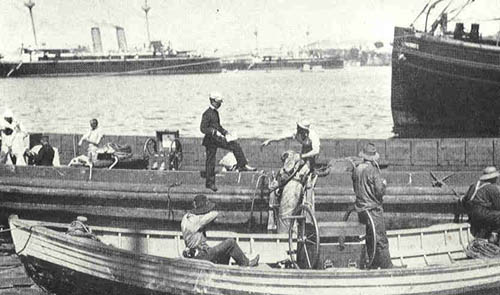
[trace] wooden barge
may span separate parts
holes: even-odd
[[[207,194],[223,213],[219,220],[221,224],[247,223],[253,215],[252,224],[265,225],[268,215],[267,196],[261,186],[263,179],[280,168],[279,155],[286,149],[299,149],[295,143],[280,143],[260,151],[261,139],[242,139],[242,146],[251,163],[266,172],[247,173],[227,172],[217,174],[217,182],[220,188],[217,194],[205,189],[200,173],[204,164],[204,149],[199,138],[180,138],[183,145],[184,160],[179,171],[108,169],[91,169],[87,167],[0,167],[0,206],[3,221],[13,212],[24,218],[68,222],[78,214],[88,215],[97,224],[114,224],[121,227],[125,221],[134,220],[149,228],[153,223],[164,228],[175,227],[186,210],[190,209],[192,198],[199,193]],[[453,174],[448,180],[449,185],[456,188],[459,193],[464,193],[468,185],[476,180],[485,165],[495,165],[500,158],[497,139],[389,139],[385,140],[373,140],[381,154],[381,162],[388,167],[382,171],[389,184],[385,204],[389,224],[398,227],[408,221],[419,222],[413,226],[427,225],[440,220],[444,222],[453,220],[456,201],[455,197],[448,188],[433,188],[429,170],[434,170],[440,178]],[[319,179],[316,188],[317,215],[319,220],[333,216],[342,216],[354,202],[350,173],[345,173],[346,165],[340,165],[329,176]],[[356,155],[360,149],[368,140],[322,140],[322,151],[320,161],[326,162],[330,159]],[[59,148],[61,163],[66,163],[79,152],[75,147],[80,135],[66,134],[49,134],[52,145]],[[147,136],[107,136],[106,141],[130,145],[135,154],[142,155]],[[225,153],[219,152],[219,158]],[[182,185],[170,187],[176,183]]]

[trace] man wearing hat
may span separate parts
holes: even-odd
[[[291,135],[287,135],[273,139],[269,139],[263,142],[261,146],[264,147],[268,145],[272,142],[276,142],[281,141],[287,139],[296,139],[301,145],[301,153],[300,157],[308,162],[311,169],[313,169],[315,165],[315,160],[320,151],[320,140],[318,136],[311,127],[309,120],[301,120],[296,123],[297,127],[296,132]]]
[[[494,231],[498,233],[500,229],[500,190],[496,183],[500,174],[495,167],[489,166],[484,169],[483,172],[478,181],[470,186],[462,201],[469,217],[469,221],[471,224],[471,231],[474,236],[480,238],[488,238],[491,232]]]
[[[217,191],[217,187],[215,185],[215,174],[216,156],[217,148],[221,148],[232,151],[237,160],[237,169],[240,171],[256,171],[256,169],[248,165],[248,162],[239,144],[236,140],[230,140],[229,132],[221,126],[218,110],[222,104],[223,100],[220,94],[216,92],[212,92],[209,96],[210,104],[208,109],[203,113],[200,128],[201,132],[205,135],[202,144],[206,149],[206,187],[213,191]]]
[[[16,119],[15,121],[13,113],[10,109],[6,109],[3,115],[3,119],[0,120],[1,149],[0,154],[0,162],[4,164],[7,160],[7,157],[10,157],[13,164],[25,164],[24,162],[23,155],[25,151],[26,140],[28,135],[23,130],[20,123]]]
[[[213,247],[208,246],[206,235],[206,227],[217,218],[219,212],[213,211],[215,204],[209,201],[205,195],[198,195],[194,197],[193,206],[193,210],[184,215],[181,222],[181,228],[186,247],[185,256],[197,259],[206,260],[220,264],[228,264],[230,258],[233,258],[238,265],[243,266],[254,266],[258,265],[259,255],[252,259],[248,259],[234,239],[227,239]]]
[[[367,250],[370,261],[369,268],[389,268],[393,267],[390,257],[388,240],[386,234],[382,205],[386,187],[386,180],[381,177],[377,161],[380,157],[373,143],[368,143],[359,154],[363,161],[354,168],[352,174],[353,187],[356,195],[355,208],[358,214],[359,221],[366,225],[366,242]]]

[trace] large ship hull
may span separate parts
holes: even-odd
[[[149,75],[154,74],[187,74],[210,73],[217,73],[221,71],[220,59],[216,58],[196,58],[180,57],[172,58],[146,58],[124,59],[95,59],[87,60],[83,59],[67,60],[59,60],[55,59],[26,62],[0,62],[0,77],[48,76],[72,76],[95,75],[138,75],[145,74]]]
[[[499,136],[500,124],[499,114],[500,106],[500,47],[430,36],[418,33],[410,29],[402,28],[395,28],[392,62],[392,91],[391,100],[394,125],[394,132],[401,137],[460,137]]]

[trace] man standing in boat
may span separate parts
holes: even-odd
[[[386,180],[381,177],[378,162],[379,156],[373,143],[368,143],[358,155],[364,160],[354,168],[352,174],[353,187],[356,195],[355,208],[358,214],[359,221],[366,225],[366,242],[367,250],[370,261],[368,267],[373,269],[380,268],[391,268],[393,267],[389,251],[389,244],[387,239],[382,205],[386,187]]]
[[[228,131],[221,126],[218,110],[221,106],[223,101],[222,96],[218,93],[214,92],[209,95],[210,104],[208,109],[203,113],[200,128],[201,132],[205,135],[202,144],[206,150],[206,187],[213,191],[217,191],[217,187],[215,185],[215,174],[216,156],[217,148],[221,148],[232,151],[235,156],[237,163],[237,167],[238,171],[256,171],[256,169],[248,165],[248,162],[238,142],[234,139]]]
[[[315,131],[311,129],[310,122],[306,120],[302,120],[296,123],[297,127],[296,132],[290,135],[269,139],[263,142],[261,146],[264,147],[268,146],[272,142],[276,142],[281,141],[287,139],[296,139],[301,145],[301,153],[300,157],[308,162],[310,169],[314,169],[316,158],[320,151],[320,140],[318,136]]]
[[[88,144],[88,154],[89,160],[94,163],[97,159],[97,151],[100,143],[103,137],[102,133],[98,127],[98,120],[94,118],[94,119],[90,120],[90,127],[91,127],[90,131],[85,134],[80,140],[78,144],[80,146],[84,143],[82,142],[87,142]]]
[[[227,239],[213,247],[208,246],[205,232],[208,225],[216,219],[218,215],[218,211],[213,211],[215,204],[209,201],[205,195],[198,195],[194,198],[193,205],[193,210],[183,216],[181,223],[181,228],[185,244],[187,248],[184,252],[184,256],[191,258],[205,260],[220,264],[228,264],[231,257],[239,266],[258,266],[259,254],[250,260],[243,252],[234,239]]]
[[[489,166],[484,169],[482,175],[477,182],[471,185],[468,190],[462,201],[469,217],[472,234],[477,238],[488,238],[493,231],[498,233],[500,229],[500,189],[496,184],[500,174],[495,167]]]

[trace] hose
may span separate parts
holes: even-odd
[[[264,173],[261,173],[257,179],[254,192],[252,197],[251,208],[250,217],[248,225],[248,230],[250,230],[252,225],[253,215],[255,200],[256,195],[258,190],[260,189],[261,198],[262,198],[262,194],[263,188],[259,185],[262,178],[265,177],[269,179],[267,180],[270,180],[268,176]]]
[[[372,218],[368,210],[364,211],[365,212],[366,212],[370,221],[372,231],[373,235],[373,250],[371,258],[367,266],[367,268],[370,268],[373,263],[375,257],[376,251],[376,245],[377,239],[375,226]]]

